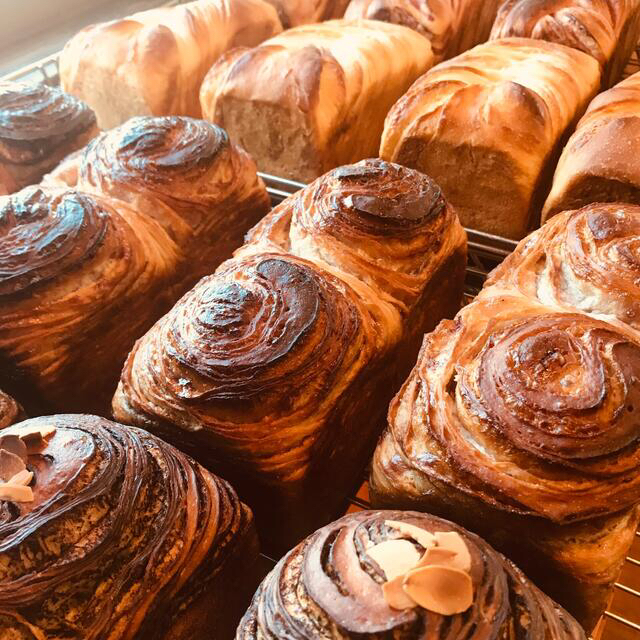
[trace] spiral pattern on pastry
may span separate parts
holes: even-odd
[[[48,407],[94,408],[90,403],[101,394],[112,394],[121,365],[133,342],[166,307],[174,292],[171,278],[175,272],[178,259],[177,249],[160,226],[118,201],[78,191],[30,187],[0,200],[0,354],[3,358],[2,375],[23,380],[27,388],[17,397],[27,403],[39,395]],[[114,317],[125,310],[127,323],[114,323]]]
[[[0,430],[8,426],[19,420],[24,418],[23,410],[19,404],[10,396],[0,390]]]
[[[38,142],[46,141],[49,145],[56,139],[63,140],[95,126],[96,120],[94,113],[86,104],[56,87],[50,87],[43,84],[35,84],[1,81],[0,88],[0,156],[5,157],[7,150],[5,146],[14,143],[24,143],[24,153],[28,153],[29,159],[42,157],[49,149]],[[12,156],[11,161],[17,161]]]
[[[285,481],[308,461],[314,441],[321,437],[317,422],[324,406],[329,406],[376,351],[372,324],[355,293],[345,284],[304,261],[284,256],[265,254],[227,262],[213,276],[205,278],[141,339],[128,358],[114,402],[115,415],[152,425],[172,424],[187,430],[201,429],[216,436],[208,443],[223,451],[236,451],[238,465],[250,472],[276,473]],[[175,428],[163,436],[181,440]],[[261,444],[259,450],[253,450],[257,438]]]
[[[60,415],[29,420],[3,430],[3,435],[25,433],[38,428],[55,427],[55,431],[37,452],[28,455],[27,468],[34,472],[32,503],[0,501],[0,628],[18,633],[17,637],[31,639],[60,637],[82,640],[109,638],[121,640],[145,637],[163,638],[178,618],[188,615],[193,602],[220,580],[233,553],[242,551],[257,561],[250,511],[240,502],[232,488],[180,452],[146,432],[88,415]]]
[[[78,187],[96,191],[124,200],[156,219],[178,239],[192,239],[193,234],[215,229],[218,236],[214,239],[219,245],[237,225],[236,218],[240,217],[244,232],[268,210],[269,198],[261,179],[257,176],[254,162],[243,150],[231,144],[225,130],[202,120],[177,116],[161,117],[136,117],[98,137],[88,146],[80,165]]]
[[[360,638],[403,640],[422,638],[437,640],[458,640],[478,638],[497,639],[507,637],[519,640],[549,637],[557,639],[584,639],[584,633],[574,619],[539,590],[510,562],[478,537],[447,521],[425,514],[407,511],[364,511],[348,515],[320,529],[287,554],[263,581],[238,629],[236,640],[275,640],[281,638],[315,639],[320,638],[343,639]],[[413,525],[430,533],[455,532],[462,537],[471,557],[471,574],[475,601],[463,614],[443,616],[419,607],[401,610],[389,607],[381,590],[386,578],[379,566],[368,554],[368,549],[387,540],[409,539],[419,551],[425,551],[416,541],[386,523],[390,520]]]
[[[635,504],[640,486],[640,428],[634,417],[640,403],[640,341],[630,332],[585,314],[557,312],[516,294],[482,296],[460,312],[454,322],[445,322],[426,338],[418,364],[389,410],[389,429],[375,455],[373,485],[388,483],[388,476],[403,468],[455,487],[503,510],[541,516],[556,522],[568,522],[613,513]]]
[[[630,326],[640,332],[640,206],[625,204],[595,204],[584,207],[577,212],[566,212],[558,215],[524,241],[491,275],[488,282],[503,287],[515,287],[527,296],[538,299],[546,304],[578,309],[584,312],[603,316],[624,328]]]

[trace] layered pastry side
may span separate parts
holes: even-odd
[[[263,581],[238,628],[236,640],[319,639],[460,640],[500,639],[521,640],[584,640],[584,632],[571,616],[533,585],[519,569],[477,536],[448,521],[422,513],[403,511],[365,511],[348,515],[315,532],[286,555]]]
[[[257,559],[257,543],[251,514],[228,484],[209,473],[191,459],[146,432],[87,415],[58,415],[27,420],[3,430],[0,435],[0,638],[16,640],[94,640],[219,638],[231,636],[255,582],[251,582]]]
[[[44,174],[56,167],[67,155],[85,146],[98,132],[95,114],[85,103],[57,88],[39,84],[5,81],[0,81],[0,195],[12,193],[28,185],[38,183]]]

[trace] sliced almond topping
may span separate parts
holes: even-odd
[[[0,481],[5,482],[26,468],[23,460],[18,456],[5,449],[0,449]]]
[[[407,540],[396,539],[398,540],[387,540],[370,548],[367,553],[380,567],[385,574],[387,580],[390,581],[398,576],[402,575],[415,566],[420,559],[420,554],[412,543]]]
[[[426,549],[436,545],[435,536],[429,532],[419,527],[406,522],[389,520],[385,520],[386,525],[399,531],[404,534],[409,536]]]
[[[7,484],[20,485],[24,486],[29,485],[33,477],[33,472],[28,471],[26,468],[22,470],[10,478],[7,482]]]
[[[456,532],[438,532],[434,534],[439,548],[450,550],[456,552],[456,557],[454,563],[447,563],[447,566],[454,566],[463,571],[468,572],[471,567],[471,557],[467,546],[463,538]]]
[[[48,439],[56,432],[56,428],[50,425],[43,427],[40,428],[41,437],[46,440]]]
[[[22,485],[4,483],[0,483],[0,500],[16,502],[30,502],[34,499],[31,487]]]
[[[384,597],[389,606],[395,609],[406,609],[416,607],[416,602],[404,591],[403,586],[404,575],[400,575],[392,580],[387,582],[382,585],[382,589]]]
[[[422,566],[435,565],[454,567],[460,569],[456,562],[456,559],[458,555],[455,551],[448,549],[437,547],[431,547],[425,551],[417,566],[418,567]]]
[[[444,615],[451,615],[464,612],[473,604],[473,585],[470,577],[466,572],[453,568],[435,565],[418,567],[406,574],[403,583],[403,589],[417,604],[430,611]]]
[[[7,435],[0,436],[0,449],[7,451],[17,456],[23,460],[26,460],[27,456],[27,449],[25,444],[18,435],[7,434]]]

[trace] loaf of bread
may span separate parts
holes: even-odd
[[[360,640],[364,638],[390,638],[406,640],[498,640],[585,640],[585,634],[573,618],[531,583],[518,568],[477,536],[450,522],[427,514],[407,511],[364,511],[350,514],[320,529],[289,552],[263,581],[238,628],[235,640],[261,640],[337,638],[344,640]]]
[[[254,577],[259,552],[251,511],[240,501],[231,487],[177,450],[144,431],[88,415],[58,415],[23,421],[0,432],[0,634],[3,638],[87,640],[191,640],[195,638],[230,638],[258,581]]]
[[[203,78],[215,60],[231,47],[255,45],[280,32],[282,28],[274,7],[264,0],[196,0],[179,6],[157,8],[137,13],[127,18],[90,26],[82,30],[67,43],[60,55],[59,66],[62,87],[91,106],[97,116],[100,127],[104,129],[113,127],[136,115],[184,115],[197,117],[201,115],[198,97],[199,88]]]
[[[560,214],[519,244],[515,252],[494,272],[475,301],[461,310],[454,321],[445,321],[425,339],[416,367],[390,406],[389,425],[375,452],[370,483],[374,505],[428,510],[478,532],[519,565],[535,583],[566,608],[590,631],[604,610],[634,537],[640,516],[640,442],[636,417],[640,401],[640,310],[637,273],[640,238],[640,206],[602,204]]]
[[[528,37],[554,42],[575,48],[591,55],[599,62],[603,71],[602,84],[606,88],[618,81],[640,37],[640,0],[506,0],[501,6],[491,33],[491,39],[510,37]]]
[[[564,134],[583,112],[599,85],[599,67],[595,59],[582,52],[561,45],[528,39],[511,38],[486,43],[439,65],[421,77],[393,107],[387,116],[380,149],[380,157],[420,170],[434,177],[466,226],[510,238],[520,238],[538,221]]]
[[[344,15],[345,19],[371,19],[403,25],[415,30],[430,39],[435,60],[439,61],[453,57],[488,39],[501,0],[351,0]]]
[[[344,17],[343,16],[349,0],[314,0],[312,3],[307,0],[265,0],[276,8],[279,19],[284,29],[287,29],[305,24],[321,22],[327,20]]]
[[[622,202],[640,204],[640,155],[636,151],[637,141],[640,136],[640,73],[636,73],[612,88],[594,98],[563,151],[555,171],[552,188],[544,206],[542,218],[543,222],[557,213],[596,202]]]
[[[24,413],[21,406],[10,396],[0,390],[0,430],[20,420],[24,419]]]
[[[0,199],[0,380],[0,386],[12,391],[30,413],[71,410],[107,414],[124,360],[134,342],[199,278],[210,273],[241,244],[244,233],[268,211],[269,198],[248,154],[231,144],[222,130],[203,121],[179,117],[137,118],[96,138],[75,161],[77,182],[74,188],[32,187]],[[75,172],[67,172],[61,177],[55,174],[48,179],[61,184]]]
[[[98,132],[95,115],[87,105],[57,88],[39,84],[0,81],[0,195],[10,194],[28,185],[38,183],[44,175],[55,167],[69,154],[85,146]]]
[[[466,261],[466,237],[453,211],[443,199],[437,186],[423,174],[376,159],[334,170],[277,206],[250,234],[247,243],[211,277],[203,279],[135,345],[125,365],[112,407],[117,420],[149,429],[190,454],[210,468],[224,473],[255,512],[262,541],[274,549],[283,550],[340,513],[347,495],[359,482],[381,429],[388,400],[415,358],[423,332],[444,316],[451,317],[459,305]]]
[[[429,40],[407,27],[372,21],[334,21],[291,29],[253,49],[237,48],[221,59],[206,76],[201,91],[202,110],[205,118],[224,127],[232,138],[251,153],[261,171],[308,182],[337,166],[377,155],[384,119],[390,107],[433,62]]]

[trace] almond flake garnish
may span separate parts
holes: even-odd
[[[9,434],[0,436],[0,450],[5,450],[17,456],[22,460],[26,460],[27,456],[27,448],[25,444],[18,435]]]
[[[403,589],[417,604],[430,611],[444,615],[452,615],[466,611],[473,602],[473,586],[469,573],[453,568],[434,565],[420,567],[407,573],[403,582]]]
[[[456,532],[436,532],[435,536],[438,548],[446,549],[456,552],[455,565],[447,564],[466,572],[469,572],[471,567],[471,557],[466,544],[461,536]]]
[[[387,582],[382,585],[383,594],[390,607],[401,610],[415,607],[417,603],[406,593],[403,587],[403,582],[405,578],[405,575],[401,575]]]
[[[404,574],[416,565],[420,559],[420,554],[412,543],[406,540],[398,539],[394,540],[388,540],[378,544],[370,548],[367,553],[380,567],[383,571],[388,581]]]
[[[25,464],[22,458],[9,451],[4,449],[0,449],[0,481],[5,482],[26,468]]]
[[[31,487],[22,485],[5,483],[0,483],[0,500],[16,502],[30,502],[34,499]]]
[[[29,485],[33,477],[33,472],[28,471],[26,468],[22,470],[10,478],[7,482],[7,484],[18,485],[22,485],[24,486]]]
[[[419,543],[423,548],[427,549],[433,546],[435,546],[436,542],[435,536],[429,532],[419,527],[406,522],[389,520],[385,520],[386,525],[399,531],[404,534],[409,536]]]
[[[458,554],[453,550],[437,547],[432,547],[425,552],[416,567],[432,565],[449,566],[454,566],[456,558]],[[454,567],[460,569],[459,565]]]
[[[23,428],[19,434],[20,439],[25,443],[28,453],[33,454],[38,453],[46,442],[56,430],[57,428],[50,426],[39,427],[35,426],[30,428]]]

